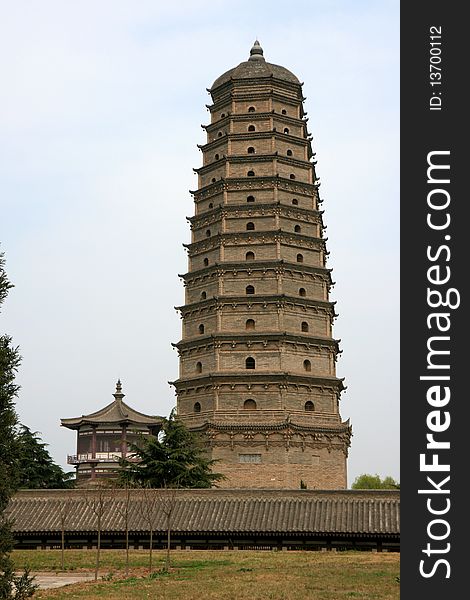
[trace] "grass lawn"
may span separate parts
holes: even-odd
[[[130,551],[131,572],[128,578],[124,577],[125,555],[124,550],[103,550],[99,582],[80,583],[52,590],[39,590],[34,597],[38,599],[71,599],[75,598],[121,600],[133,599],[198,600],[370,600],[399,600],[399,553],[346,552],[202,551],[172,551],[172,568],[170,573],[163,573],[164,551],[154,551],[154,570],[150,576],[148,568],[148,551]],[[29,565],[32,571],[60,572],[60,550],[38,551],[14,551],[13,556],[17,570]],[[66,550],[65,565],[67,572],[94,571],[95,552],[90,550]]]

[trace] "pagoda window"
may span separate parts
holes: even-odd
[[[246,288],[246,294],[255,294],[255,289],[252,285],[248,285]]]
[[[243,407],[246,410],[256,410],[257,408],[256,402],[252,399],[249,399],[245,400]]]
[[[250,252],[247,252],[245,257],[246,261],[250,261],[255,259],[255,256],[253,252],[249,251]]]
[[[306,292],[305,288],[300,288],[299,291],[299,296],[304,297],[306,296]]]
[[[255,369],[256,367],[255,359],[252,357],[247,357],[245,363],[246,369]]]
[[[246,225],[246,230],[255,230],[255,226],[253,222],[248,222]]]
[[[306,359],[305,361],[304,359],[303,366],[305,371],[310,372],[311,370],[311,364],[310,360]]]
[[[296,178],[295,175],[296,174],[291,173],[289,177],[292,181],[293,180]]]
[[[196,373],[202,373],[202,364],[201,362],[197,362],[196,365]]]
[[[204,258],[204,261],[203,262],[204,266],[208,266],[209,264],[209,260],[208,258]]]
[[[225,113],[221,113],[220,117],[221,119],[225,118],[226,114],[225,116]]]
[[[288,149],[286,153],[287,155],[287,156],[291,157],[293,154],[292,150]]]
[[[301,323],[301,331],[304,332],[308,332],[309,330],[309,326],[308,322],[305,322],[305,321]]]
[[[255,202],[255,197],[251,195],[249,195],[246,200],[248,201],[246,202]]]
[[[246,330],[254,330],[255,328],[255,321],[252,319],[248,319],[246,322]]]
[[[213,208],[213,203],[209,203],[208,208],[211,209]]]
[[[220,131],[218,133],[218,137],[222,137],[223,133],[224,132]]]
[[[261,463],[262,461],[262,455],[260,454],[239,454],[239,463]]]
[[[289,134],[289,130],[286,126],[286,128],[284,128],[284,134]]]
[[[286,115],[287,113],[286,109],[282,109],[281,112],[281,114]]]
[[[294,230],[294,232],[299,233],[301,232],[301,226],[299,225],[295,225]]]
[[[255,110],[256,110],[254,106],[250,106],[248,109],[248,112],[255,112]]]
[[[205,329],[204,324],[200,324],[198,328],[199,334],[204,334]]]
[[[200,296],[202,300],[206,299],[207,297],[207,295],[205,291],[202,291],[201,294],[201,296]]]
[[[215,154],[214,158],[215,160],[219,160],[220,157],[218,153],[216,154]]]
[[[249,125],[248,127],[248,131],[251,132],[257,131],[256,130],[256,129],[254,125]]]
[[[252,170],[251,170],[247,172],[247,176],[249,177],[253,177],[255,176],[255,172]]]
[[[298,263],[302,263],[304,260],[304,259],[303,255],[299,253],[299,255],[298,253],[296,259]]]
[[[212,178],[211,181],[212,183],[216,182],[216,178]]]
[[[253,147],[248,147],[247,152],[249,154],[254,154],[255,152],[255,148]]]
[[[298,199],[294,198],[292,200],[292,204],[294,205],[298,205]]]
[[[309,400],[305,403],[304,408],[305,411],[314,411],[314,406],[313,402]]]
[[[205,233],[206,237],[211,237],[211,231],[209,228]]]
[[[200,413],[201,411],[201,404],[199,402],[195,402],[193,409],[194,413]]]

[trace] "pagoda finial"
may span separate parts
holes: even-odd
[[[123,400],[121,399],[125,396],[124,395],[122,392],[122,385],[120,380],[119,378],[116,384],[116,390],[114,394],[112,395],[114,396],[116,400]]]
[[[250,61],[257,60],[265,60],[263,54],[263,50],[258,40],[256,39],[250,51],[250,55],[249,59]]]

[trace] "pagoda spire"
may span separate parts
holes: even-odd
[[[116,390],[114,394],[113,395],[117,402],[118,401],[122,401],[125,395],[122,392],[122,385],[120,380],[119,378],[116,384]]]
[[[250,56],[248,60],[252,61],[257,60],[265,60],[263,54],[263,50],[258,40],[256,39],[250,51]]]

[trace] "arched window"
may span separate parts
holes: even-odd
[[[201,294],[201,299],[203,300],[207,298],[207,295],[205,291],[202,291]]]
[[[211,231],[209,228],[205,233],[206,237],[210,237],[211,235]]]
[[[254,106],[250,106],[248,109],[248,112],[255,112],[255,110],[256,110]]]
[[[203,262],[204,266],[208,266],[209,264],[209,260],[208,258],[204,258]]]
[[[255,289],[252,285],[248,285],[246,288],[246,294],[255,294]]]
[[[252,154],[256,153],[255,152],[255,148],[253,147],[248,147],[247,149],[247,153]]]
[[[307,358],[303,363],[304,370],[310,372],[311,370],[311,363]]]
[[[300,288],[299,291],[299,296],[304,297],[306,296],[306,292],[305,288]]]
[[[246,230],[255,230],[255,226],[253,222],[248,222],[246,225]]]
[[[294,198],[293,200],[292,198],[292,204],[294,205],[298,205],[298,199]]]
[[[204,334],[204,331],[205,329],[203,324],[200,324],[198,328],[199,334]]]
[[[301,232],[301,226],[299,225],[295,225],[294,230],[294,232],[299,233]]]
[[[296,258],[298,263],[302,263],[304,259],[303,255],[299,253]]]
[[[226,114],[225,116],[225,113],[221,113],[220,117],[221,119],[225,118]]]
[[[250,251],[246,253],[246,261],[249,261],[254,260],[255,256],[253,252]]]
[[[212,183],[216,182],[216,178],[212,178],[211,181]]]
[[[306,402],[304,406],[305,411],[314,411],[314,406],[313,402],[309,400],[309,401]]]
[[[223,133],[224,132],[220,131],[218,133],[218,137],[222,137]]]
[[[248,319],[246,322],[246,330],[254,330],[255,328],[255,321],[252,319]]]
[[[296,174],[291,173],[289,177],[292,181],[293,180],[296,178],[295,175]]]
[[[219,160],[219,158],[220,158],[218,153],[216,153],[214,157],[216,159],[214,160]]]
[[[250,194],[247,198],[247,202],[255,202],[255,197],[251,195]]]
[[[196,402],[193,407],[194,413],[200,413],[201,411],[201,404],[198,402]]]
[[[288,149],[286,153],[287,155],[287,156],[291,157],[293,154],[292,150]]]
[[[196,365],[196,372],[198,373],[202,373],[202,364],[201,362],[197,362]]]
[[[286,115],[287,113],[286,109],[282,109],[281,112],[281,114]]]
[[[308,332],[309,330],[309,326],[308,322],[305,322],[305,321],[301,323],[301,331],[304,332]]]
[[[257,406],[255,401],[252,399],[247,399],[244,403],[243,408],[246,410],[256,410]]]
[[[213,208],[213,203],[209,203],[208,208],[211,209]]]
[[[286,126],[286,128],[284,128],[284,134],[289,134],[289,130]]]
[[[251,177],[255,176],[255,172],[252,170],[251,170],[247,172],[247,176],[250,177]]]
[[[245,362],[246,368],[247,369],[255,369],[255,359],[252,357],[248,357]]]
[[[254,132],[256,129],[254,125],[249,125],[248,127],[248,131],[250,132]]]

